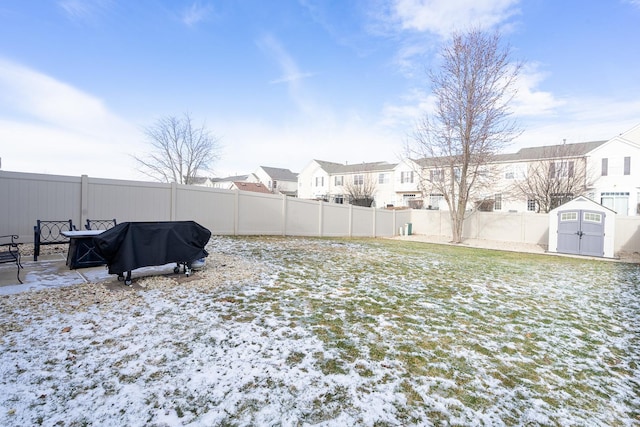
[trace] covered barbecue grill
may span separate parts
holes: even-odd
[[[131,271],[142,267],[163,265],[176,262],[174,273],[180,273],[180,267],[184,266],[184,273],[188,276],[191,271],[191,262],[201,259],[209,255],[205,249],[212,232],[194,221],[170,221],[168,222],[123,222],[93,238],[95,249],[105,260],[110,274],[118,274],[118,280],[124,280],[127,285],[131,285]]]

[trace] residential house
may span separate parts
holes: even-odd
[[[247,175],[243,175],[233,176],[221,178],[211,178],[212,187],[222,189],[230,189],[234,188],[234,182],[259,182],[259,179],[253,174],[249,174]]]
[[[289,196],[297,196],[298,179],[298,175],[292,172],[288,169],[262,166],[261,166],[252,174],[273,193],[285,194]]]
[[[583,195],[615,211],[620,215],[640,215],[640,124],[630,130],[608,140],[523,148],[516,152],[496,155],[490,163],[481,167],[468,205],[468,209],[527,212],[546,212],[578,196]],[[349,203],[349,186],[360,185],[373,181],[378,184],[372,189],[376,207],[384,207],[390,205],[429,209],[448,209],[442,189],[448,173],[439,163],[441,159],[424,158],[415,160],[406,159],[397,164],[382,162],[356,164],[352,165],[314,160],[300,173],[298,181],[298,195],[302,198],[323,200],[338,203]]]
[[[192,185],[202,186],[207,187],[213,187],[213,184],[210,177],[195,177],[193,178],[192,179]]]
[[[495,156],[492,162],[486,165],[479,176],[468,207],[481,210],[546,212],[578,196],[583,195],[615,211],[620,215],[640,215],[640,159],[640,124],[632,129],[609,140],[524,148],[515,153],[500,154]],[[412,188],[422,197],[424,207],[447,209],[447,205],[442,200],[442,193],[437,191],[437,182],[445,179],[445,171],[438,169],[438,162],[433,159],[420,159],[415,161],[407,160],[398,167],[398,173],[402,173],[401,185],[397,190],[398,195],[403,196],[405,206],[412,195]],[[418,172],[420,179],[415,181],[411,187],[411,170]]]
[[[587,196],[593,200],[617,212],[618,215],[640,215],[640,124],[630,130],[612,138],[589,152],[588,159],[590,169],[596,175],[593,184],[587,189]]]
[[[381,207],[392,204],[395,198],[394,187],[394,169],[397,165],[384,162],[360,163],[352,165],[318,160],[313,160],[298,174],[298,198],[321,200],[333,203],[353,203],[360,204],[372,197],[374,206]]]

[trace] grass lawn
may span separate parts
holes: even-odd
[[[232,238],[212,238],[207,269],[239,268],[252,271],[239,280],[227,279],[223,287],[172,283],[131,290],[136,298],[61,311],[44,305],[36,313],[10,308],[7,296],[0,314],[0,425],[301,425],[352,425],[375,426],[422,425],[571,425],[631,426],[640,424],[640,266],[629,264],[492,251],[391,240],[350,240],[265,237]],[[215,267],[216,255],[238,262]],[[63,325],[71,325],[70,331],[59,333]],[[50,297],[64,297],[60,289]]]

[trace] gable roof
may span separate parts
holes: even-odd
[[[527,147],[520,149],[517,153],[496,154],[489,163],[516,162],[542,160],[547,160],[561,158],[572,158],[585,156],[608,141],[594,141],[587,142],[534,147]],[[448,157],[441,157],[439,158],[425,158],[413,160],[422,167],[436,166]]]
[[[567,144],[560,144],[548,146],[528,147],[520,149],[517,153],[505,154],[500,154],[496,156],[496,161],[515,161],[538,160],[566,157],[580,157],[586,155],[591,151],[605,143],[607,141],[593,141]]]
[[[234,176],[219,178],[211,178],[212,183],[213,182],[227,182],[244,181],[248,179],[250,175],[236,175],[238,176]]]
[[[198,185],[205,184],[211,178],[205,177],[201,177],[197,176],[191,178],[192,181],[190,182],[194,185]]]
[[[264,170],[267,175],[274,180],[279,181],[297,181],[298,174],[292,172],[288,169],[282,168],[276,168],[272,167],[260,166],[261,169]]]
[[[271,194],[271,191],[265,187],[265,185],[261,183],[255,183],[249,182],[237,181],[233,183],[235,187],[239,190],[246,191]]]
[[[391,164],[383,161],[379,162],[361,163],[351,164],[351,165],[318,160],[313,160],[319,164],[324,171],[330,174],[346,173],[344,174],[363,172],[376,172],[394,169],[398,164]]]

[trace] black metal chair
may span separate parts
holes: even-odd
[[[3,236],[0,236],[0,263],[14,263],[17,267],[17,279],[21,285],[23,283],[20,277],[20,269],[23,268],[21,262],[21,256],[19,248],[19,243],[16,241],[19,237],[16,235],[7,235]]]
[[[95,220],[87,219],[85,227],[87,230],[107,230],[117,225],[116,219],[101,220],[103,219]]]
[[[75,229],[70,218],[69,220],[56,221],[38,220],[36,226],[34,226],[34,261],[37,261],[37,258],[40,254],[40,247],[43,245],[47,245],[64,243],[68,243],[69,239],[61,234],[62,231],[74,231]]]

